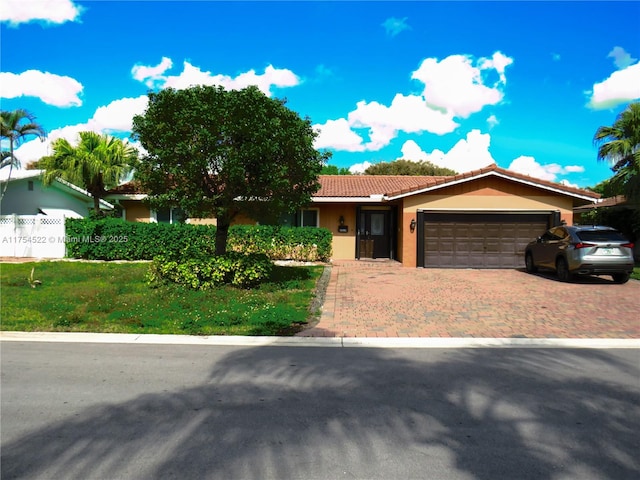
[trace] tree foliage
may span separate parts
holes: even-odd
[[[423,175],[430,176],[449,176],[458,174],[453,170],[437,166],[427,161],[416,162],[404,159],[400,159],[392,162],[382,162],[372,165],[365,170],[363,174],[370,175],[394,175],[417,176]]]
[[[329,154],[316,151],[313,147],[314,133],[309,119],[303,119],[285,106],[285,101],[268,98],[256,87],[227,91],[223,87],[197,86],[182,90],[166,89],[158,93],[150,93],[146,112],[133,118],[133,135],[147,151],[136,172],[136,178],[148,193],[151,204],[158,206],[179,206],[189,217],[208,217],[212,215],[217,218],[216,254],[225,254],[228,229],[233,219],[240,213],[256,218],[276,218],[307,204],[319,187],[317,178]]]
[[[135,165],[138,157],[138,151],[130,145],[117,138],[88,131],[79,133],[79,145],[73,146],[67,139],[59,138],[52,143],[53,155],[43,158],[38,162],[38,166],[46,171],[42,180],[45,185],[51,184],[55,179],[60,178],[82,187],[92,194],[94,199],[94,211],[97,215],[100,211],[100,201],[109,189],[116,187],[132,169]]]
[[[321,171],[321,175],[351,175],[351,173],[349,169],[345,167],[338,167],[334,165],[324,165]]]
[[[617,183],[612,181],[612,179],[606,179],[594,186],[587,189],[597,193],[598,193],[604,198],[613,197],[619,195],[623,195],[624,193],[622,186]]]
[[[23,109],[18,109],[13,111],[0,111],[0,138],[8,143],[9,150],[1,152],[0,159],[0,168],[9,167],[9,173],[0,198],[4,197],[13,168],[19,166],[20,162],[15,156],[14,151],[28,136],[35,136],[43,140],[46,136],[46,132],[39,124],[35,122],[35,116]]]
[[[616,119],[612,126],[600,126],[594,136],[594,144],[598,146],[598,152],[597,157],[599,161],[606,161],[611,165],[614,175],[610,181],[616,189],[622,191],[630,199],[640,200],[640,102],[630,104]]]

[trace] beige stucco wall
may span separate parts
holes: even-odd
[[[215,218],[188,218],[185,223],[196,225],[216,225],[216,222],[217,223]]]
[[[125,211],[125,219],[128,221],[137,222],[141,222],[150,223],[150,210],[149,206],[139,201],[133,200],[120,200],[119,202]]]
[[[315,204],[310,208],[318,208],[319,212],[319,227],[326,228],[332,232],[333,236],[332,247],[333,252],[332,259],[351,259],[355,258],[355,241],[356,233],[355,229],[356,221],[356,204],[345,203],[343,204]],[[344,225],[348,227],[348,233],[340,233],[338,230],[340,216],[344,216]]]
[[[413,267],[417,266],[417,230],[411,233],[409,225],[412,219],[417,219],[417,210],[422,209],[458,210],[462,213],[474,210],[503,210],[524,211],[528,210],[553,211],[559,211],[561,219],[569,225],[573,224],[573,200],[569,197],[558,195],[531,187],[514,183],[499,179],[487,178],[438,190],[437,193],[428,193],[404,198],[401,217],[402,221],[401,230],[404,239],[399,239],[400,251],[399,256],[404,266]]]

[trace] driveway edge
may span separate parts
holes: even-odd
[[[23,342],[101,343],[175,345],[244,346],[287,346],[310,347],[357,347],[380,348],[597,348],[607,349],[616,348],[640,348],[640,339],[578,338],[429,338],[425,337],[415,338],[334,337],[281,337],[259,336],[200,336],[144,334],[94,333],[64,332],[28,332],[0,331],[0,341]]]

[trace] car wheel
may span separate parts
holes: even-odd
[[[566,260],[562,258],[558,258],[556,262],[556,272],[559,280],[563,282],[568,282],[572,279],[572,275],[569,270]]]
[[[626,273],[620,273],[616,274],[613,274],[612,277],[614,282],[618,284],[622,284],[626,283],[630,279],[630,275]]]
[[[529,273],[536,273],[538,269],[537,268],[534,263],[532,254],[529,251],[525,256],[525,263],[526,271]]]

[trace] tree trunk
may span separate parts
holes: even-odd
[[[94,211],[96,215],[99,215],[100,213],[100,198],[96,195],[94,193],[93,197],[94,203]]]
[[[219,217],[216,228],[215,245],[215,255],[225,255],[227,248],[227,243],[228,233],[230,225],[228,221],[222,221]]]

